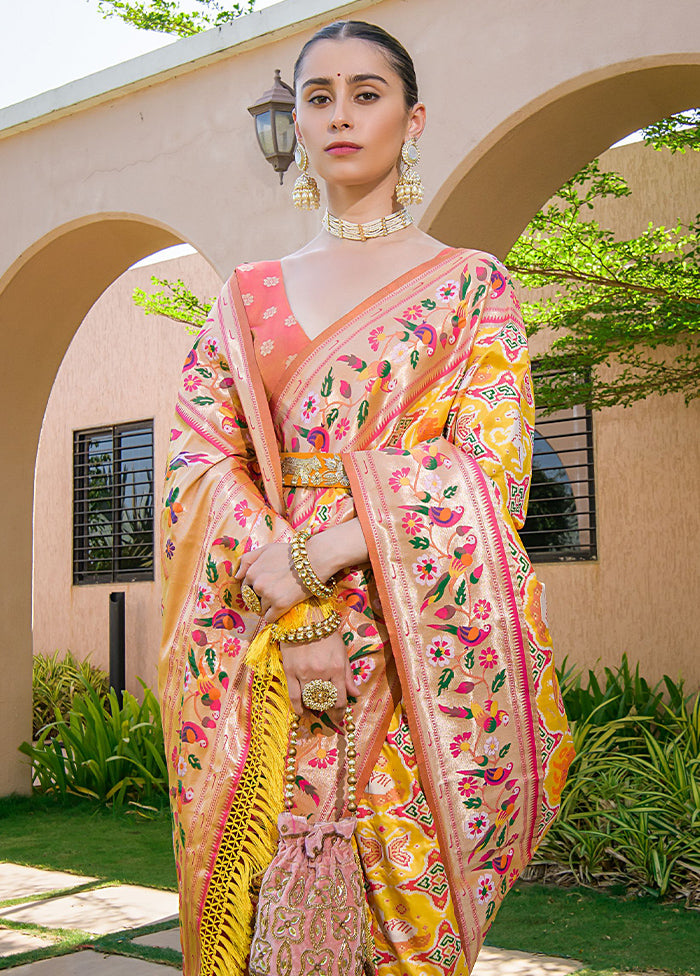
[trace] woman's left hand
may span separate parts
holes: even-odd
[[[245,553],[242,557],[235,579],[252,587],[260,599],[263,619],[268,623],[275,622],[289,609],[309,597],[309,593],[297,580],[291,568],[288,543],[271,543]]]

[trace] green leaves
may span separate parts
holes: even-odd
[[[222,26],[232,20],[253,10],[255,0],[250,0],[246,3],[237,3],[229,4],[227,9],[223,9],[217,0],[196,0],[199,4],[208,9],[188,12],[181,10],[177,0],[151,0],[131,2],[127,0],[99,0],[99,10],[105,18],[116,16],[137,28],[162,32],[182,37],[186,37],[209,28]]]
[[[161,286],[161,290],[150,294],[139,288],[134,289],[133,300],[136,305],[144,309],[145,314],[157,314],[195,327],[190,331],[198,331],[205,323],[215,299],[201,300],[179,279],[173,282],[152,275],[151,280],[153,284]]]
[[[125,690],[121,707],[115,690],[111,690],[107,696],[101,695],[84,680],[83,690],[74,696],[70,709],[64,713],[57,706],[54,721],[41,732],[36,745],[24,741],[18,749],[31,759],[33,781],[40,792],[80,795],[97,802],[119,806],[126,804],[161,804],[167,799],[168,781],[159,704],[153,692],[139,679],[144,691],[143,703]]]
[[[556,334],[546,353],[536,358],[536,399],[545,414],[583,402],[594,408],[630,404],[655,393],[682,392],[687,402],[699,395],[700,381],[700,215],[688,224],[677,221],[671,227],[649,225],[639,236],[620,240],[588,214],[599,200],[623,198],[632,192],[622,176],[614,172],[602,172],[596,159],[584,167],[561,188],[551,204],[539,210],[512,249],[505,262],[525,287],[535,289],[546,286],[557,288],[554,296],[523,302],[523,315],[529,336],[546,329]],[[683,138],[700,148],[698,129]],[[675,347],[672,360],[664,355],[664,348]]]

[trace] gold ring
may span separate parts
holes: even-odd
[[[248,584],[244,583],[241,589],[241,596],[247,608],[250,612],[258,615],[262,615],[262,608],[260,598],[253,588]]]
[[[338,692],[335,686],[331,681],[315,679],[305,685],[302,694],[302,701],[305,706],[311,710],[322,712],[334,707],[338,698]]]

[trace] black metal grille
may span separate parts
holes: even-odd
[[[526,521],[520,535],[532,561],[584,560],[596,558],[596,524],[592,421],[592,412],[581,405],[573,408],[559,411],[545,418],[536,417],[532,480]]]
[[[143,580],[152,580],[154,569],[154,520],[153,497],[154,470],[153,451],[153,422],[149,420],[74,432],[73,527],[73,584]]]

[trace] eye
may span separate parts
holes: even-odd
[[[358,94],[358,99],[362,101],[367,102],[373,101],[379,98],[378,93],[371,91],[366,91]]]
[[[319,105],[324,104],[329,101],[329,97],[324,94],[318,94],[313,96],[308,100],[310,104],[315,104]]]

